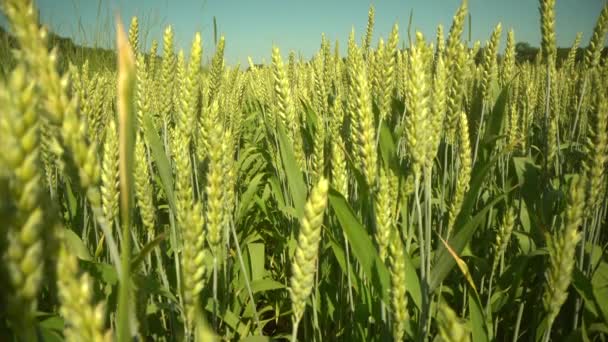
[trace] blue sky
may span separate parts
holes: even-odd
[[[77,42],[89,45],[111,46],[113,41],[115,13],[119,13],[127,26],[132,16],[137,15],[140,20],[141,43],[148,48],[152,39],[162,40],[162,33],[165,26],[171,23],[175,32],[177,46],[187,51],[195,31],[202,33],[206,59],[213,50],[213,36],[212,17],[217,18],[219,32],[226,36],[225,58],[228,64],[247,64],[247,56],[251,56],[256,63],[269,60],[272,45],[277,44],[285,56],[291,49],[307,58],[319,48],[321,34],[325,33],[332,42],[339,40],[343,53],[350,30],[353,26],[359,41],[365,30],[369,1],[328,1],[319,0],[297,1],[262,0],[94,0],[37,0],[43,22],[61,35],[74,38]],[[469,0],[469,11],[472,16],[472,41],[480,40],[483,44],[498,21],[502,23],[504,32],[510,28],[514,28],[517,41],[525,41],[538,46],[540,39],[538,0]],[[413,10],[412,30],[419,30],[429,39],[434,38],[436,25],[443,24],[447,34],[454,13],[461,0],[377,0],[372,2],[376,9],[376,24],[374,34],[374,43],[381,36],[386,38],[395,22],[399,23],[402,40],[406,38],[409,13]],[[557,20],[556,26],[558,46],[569,46],[578,31],[583,32],[583,45],[586,45],[605,0],[557,0],[556,10]],[[5,24],[5,19],[0,17],[0,23]]]

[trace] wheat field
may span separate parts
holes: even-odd
[[[129,29],[117,24],[115,56],[103,63],[79,62],[49,43],[49,34],[31,0],[0,0],[15,45],[5,59],[0,85],[0,335],[1,341],[403,341],[608,341],[608,198],[606,172],[608,157],[608,60],[603,52],[608,26],[608,4],[598,14],[592,37],[577,36],[566,56],[558,56],[555,28],[555,0],[539,0],[541,46],[532,61],[516,59],[516,32],[498,23],[486,42],[471,42],[463,37],[468,14],[467,1],[461,3],[447,32],[439,25],[434,38],[394,25],[391,33],[372,46],[375,19],[374,6],[369,7],[367,31],[349,34],[346,55],[322,34],[318,52],[309,60],[271,45],[268,65],[226,65],[223,52],[231,37],[205,42],[194,32],[189,51],[177,50],[171,25],[146,52],[140,46],[139,18],[133,16]],[[213,51],[210,63],[203,63],[203,48]]]

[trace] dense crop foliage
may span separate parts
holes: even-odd
[[[359,45],[352,31],[345,56],[323,36],[318,53],[308,61],[271,47],[271,65],[243,67],[224,65],[225,37],[219,37],[209,65],[202,69],[203,43],[195,33],[189,53],[174,50],[172,27],[167,27],[160,45],[154,42],[149,53],[141,50],[137,17],[132,19],[128,33],[118,24],[116,64],[92,71],[88,63],[72,64],[61,73],[55,64],[60,50],[47,48],[47,31],[40,25],[31,0],[1,0],[15,43],[12,68],[0,84],[0,340],[36,341],[185,340],[265,340],[264,336],[295,341],[381,341],[388,340],[489,341],[606,340],[608,331],[608,231],[606,227],[608,138],[608,62],[600,55],[608,28],[608,5],[603,9],[580,61],[575,54],[582,38],[579,34],[566,60],[557,63],[554,0],[540,0],[542,46],[534,62],[516,62],[516,32],[497,25],[485,45],[463,41],[468,2],[461,3],[445,39],[441,25],[434,40],[412,31],[405,49],[398,25],[373,47],[374,7],[370,8],[367,29]]]

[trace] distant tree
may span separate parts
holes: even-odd
[[[523,54],[528,51],[532,49],[531,45],[527,42],[517,42],[515,47],[516,53],[521,54]]]
[[[528,61],[533,61],[539,49],[536,47],[531,46],[528,42],[517,42],[515,46],[516,58],[516,62],[520,63]]]

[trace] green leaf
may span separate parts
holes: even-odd
[[[178,303],[178,299],[175,296],[170,290],[160,283],[155,274],[151,273],[146,275],[140,274],[136,274],[133,276],[133,280],[136,285],[137,290],[145,299],[149,295],[159,295],[167,299],[169,303],[176,304]]]
[[[545,230],[543,222],[545,215],[539,214],[541,205],[539,203],[542,197],[538,195],[543,193],[541,177],[541,169],[530,157],[513,157],[512,161],[518,183],[521,189],[521,194],[524,201],[527,212],[527,216],[530,222],[530,229],[529,233],[534,237],[536,241],[542,241],[542,235]]]
[[[253,293],[265,292],[268,291],[273,290],[284,289],[285,285],[274,280],[270,279],[259,279],[251,282],[251,288]]]
[[[593,290],[594,295],[599,305],[599,310],[602,314],[605,323],[608,324],[608,263],[604,261],[601,261],[597,269],[594,273],[591,280],[592,284]]]
[[[171,165],[168,159],[164,148],[160,138],[157,133],[157,131],[149,115],[144,115],[143,118],[144,130],[146,141],[151,151],[151,155],[156,164],[161,181],[169,204],[173,212],[177,213],[173,191],[173,181]]]
[[[60,342],[65,340],[62,336],[64,330],[65,324],[63,318],[57,314],[51,314],[47,313],[37,312],[36,314],[37,324],[37,328],[42,338],[40,341],[45,342]],[[6,334],[4,331],[0,333],[4,338],[7,338]]]
[[[499,278],[497,284],[497,288],[493,291],[492,308],[493,312],[497,312],[507,303],[511,303],[514,307],[517,305],[516,300],[520,292],[518,289],[521,287],[524,280],[524,275],[530,261],[535,256],[529,255],[519,255],[512,258],[502,274]],[[500,294],[504,292],[504,296]]]
[[[406,265],[406,285],[407,291],[410,295],[415,305],[418,309],[422,309],[422,293],[418,276],[416,272],[416,268],[408,253],[404,253],[404,257]]]
[[[498,161],[499,156],[496,156],[490,160],[482,163],[480,159],[477,161],[473,170],[468,192],[464,199],[459,213],[455,221],[454,230],[457,231],[467,222],[476,203],[486,176],[492,168],[492,165]]]
[[[257,335],[259,336],[248,336],[241,340],[243,342],[270,342],[271,340],[269,337],[265,336],[261,336]]]
[[[90,255],[89,251],[80,238],[75,232],[69,229],[63,229],[63,235],[66,242],[68,248],[72,254],[76,256],[80,259],[90,261],[92,260],[92,256]]]
[[[486,213],[495,206],[494,205],[505,198],[507,194],[504,194],[499,196],[489,203],[471,219],[451,238],[450,238],[448,243],[456,253],[461,253],[466,245],[471,239],[478,226],[484,221]],[[436,253],[437,256],[431,270],[430,285],[430,291],[433,292],[449,273],[455,264],[454,259],[445,247],[446,246],[441,245]]]
[[[345,252],[341,245],[334,239],[330,237],[329,243],[335,256],[339,266],[344,274],[350,273],[351,281],[351,285],[355,292],[359,293],[360,289],[359,288],[359,283],[360,283],[358,275],[353,271],[352,267],[348,268],[346,264],[346,257]]]
[[[39,326],[48,329],[60,332],[62,332],[64,328],[64,322],[63,318],[58,315],[48,315],[46,318],[42,319],[40,317],[36,317],[40,320],[39,325]]]
[[[261,181],[265,174],[259,172],[254,178],[250,180],[247,190],[244,192],[240,198],[238,211],[237,222],[241,219],[253,203],[253,199],[261,182]]]
[[[277,122],[277,129],[280,151],[282,161],[294,206],[294,207],[299,218],[303,218],[307,194],[306,186],[300,169],[296,161],[291,144],[286,134],[281,122]]]
[[[585,308],[595,316],[598,317],[599,313],[596,300],[593,291],[593,287],[591,282],[578,268],[574,268],[572,276],[572,284],[575,289],[584,301],[585,305]]]
[[[282,191],[280,182],[276,175],[271,175],[268,180],[268,186],[269,186],[280,208],[286,206],[283,191]]]
[[[45,342],[63,342],[64,340],[58,332],[47,328],[45,327],[40,327],[40,332],[42,336],[42,341]]]
[[[477,201],[487,174],[494,164],[498,161],[499,155],[491,157],[497,141],[496,137],[500,134],[501,126],[504,119],[507,93],[507,87],[500,94],[487,125],[480,155],[473,168],[471,180],[469,186],[469,190],[463,201],[462,207],[455,221],[455,235],[448,242],[455,252],[460,254],[466,245],[471,239],[478,226],[483,220],[486,213],[499,201],[506,197],[506,193],[498,197],[487,205],[470,220],[471,213]],[[440,246],[439,250],[436,254],[434,265],[431,271],[430,290],[434,291],[447,275],[455,264],[455,262],[444,246]]]
[[[229,309],[226,308],[222,311],[217,313],[220,319],[229,327],[233,330],[236,331],[240,322],[240,317]],[[209,297],[207,301],[205,306],[205,310],[211,315],[214,313],[214,309],[213,298]]]
[[[146,256],[153,251],[155,247],[159,246],[162,241],[166,238],[166,235],[163,233],[154,238],[154,239],[146,244],[140,251],[137,256],[135,256],[131,262],[131,267],[132,269],[136,269]]]
[[[506,111],[506,107],[509,91],[509,87],[504,87],[495,103],[492,111],[487,118],[486,127],[484,134],[483,141],[486,146],[486,151],[490,151],[493,150],[497,137],[501,135],[503,125],[505,121]]]
[[[247,243],[247,248],[249,256],[251,272],[250,277],[252,281],[258,280],[263,278],[266,272],[264,264],[265,260],[265,245],[262,243]]]
[[[100,281],[108,285],[113,286],[118,283],[118,277],[115,268],[111,265],[104,263],[93,262],[93,261],[80,260],[79,264],[81,269],[89,273],[95,280]]]
[[[386,169],[392,166],[396,163],[396,149],[394,139],[390,129],[387,123],[383,121],[380,128],[379,147],[380,153]]]
[[[361,266],[363,271],[380,293],[383,301],[388,304],[389,298],[390,280],[388,271],[386,267],[381,261],[372,242],[365,228],[361,225],[343,196],[338,192],[331,188],[329,195],[329,202],[348,239],[353,254]]]
[[[468,292],[470,317],[472,332],[472,342],[489,342],[488,331],[484,311],[480,302],[479,297],[474,289],[470,289]]]
[[[78,207],[78,202],[75,196],[72,188],[72,184],[68,181],[66,181],[65,184],[66,199],[67,199],[68,214],[70,214],[70,220],[74,220],[78,211],[77,209]]]

